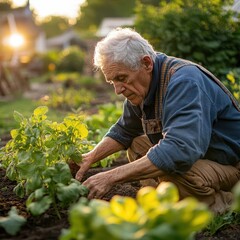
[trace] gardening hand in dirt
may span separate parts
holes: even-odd
[[[93,164],[101,160],[114,153],[124,149],[124,146],[119,143],[116,141],[108,137],[104,137],[95,148],[91,151],[82,155],[82,160],[80,164],[79,165],[80,168],[79,169],[75,176],[76,179],[80,181],[82,180],[84,174],[88,171],[92,164]]]
[[[102,172],[90,177],[85,181],[84,180],[83,185],[87,187],[89,190],[88,198],[91,199],[96,198],[100,199],[100,198],[104,197],[105,194],[110,191],[110,190],[114,185],[115,183],[111,175],[107,172]]]
[[[81,181],[85,172],[87,172],[93,162],[94,159],[91,159],[90,154],[83,154],[82,157],[82,161],[79,165],[79,169],[76,174],[75,177],[77,180]]]
[[[89,189],[89,193],[88,197],[89,199],[96,198],[102,198],[111,188],[117,184],[120,184],[133,181],[144,179],[154,178],[162,175],[164,173],[154,166],[149,159],[145,156],[135,161],[121,166],[120,166],[105,172],[99,173],[89,178],[82,184]]]

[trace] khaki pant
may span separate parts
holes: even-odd
[[[240,180],[240,163],[236,166],[226,165],[222,165],[218,163],[205,159],[199,159],[192,167],[190,170],[183,175],[178,174],[174,174],[162,176],[156,179],[143,180],[141,182],[143,186],[150,185],[156,187],[160,183],[164,181],[168,181],[173,183],[178,187],[180,199],[190,196],[194,197],[200,201],[206,203],[209,207],[214,213],[219,214],[226,212],[230,207],[232,203],[233,197],[231,190],[236,183]],[[131,146],[127,152],[129,161],[133,161],[145,155],[149,149],[153,146],[147,137],[148,136],[141,136],[136,138],[135,138]]]

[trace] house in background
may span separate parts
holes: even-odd
[[[45,34],[40,27],[35,24],[32,13],[29,7],[29,0],[26,5],[23,7],[16,8],[6,12],[1,13],[0,18],[0,59],[3,61],[7,61],[12,58],[17,54],[20,62],[27,62],[29,58],[33,53],[38,52],[42,52],[46,51],[46,41]]]
[[[106,36],[110,31],[118,27],[132,27],[134,24],[134,17],[130,17],[128,18],[104,18],[100,25],[100,26],[96,34],[97,36],[101,38]]]
[[[82,49],[86,50],[87,48],[86,43],[82,40],[77,32],[70,28],[61,34],[54,37],[50,38],[46,40],[46,49],[48,50],[57,49],[61,50],[73,45],[80,47]]]
[[[61,50],[72,45],[76,45],[86,51],[86,45],[77,32],[76,33],[73,29],[69,29],[57,36],[47,39],[43,30],[35,23],[32,12],[29,5],[29,0],[26,5],[22,7],[12,9],[6,12],[1,12],[0,17],[0,62],[19,61],[22,63],[26,63],[30,60],[32,55],[36,53],[43,53],[53,49]],[[21,39],[22,43],[21,45],[17,45],[17,42]],[[9,38],[15,36],[11,39]],[[16,38],[16,34],[18,35]]]
[[[233,6],[232,5],[232,10],[238,13],[240,13],[240,0],[235,0]]]

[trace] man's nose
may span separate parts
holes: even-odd
[[[113,85],[114,85],[115,93],[118,95],[122,94],[122,93],[124,90],[123,84],[120,82],[114,82]]]

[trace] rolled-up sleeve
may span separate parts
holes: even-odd
[[[169,83],[167,92],[164,99],[163,108],[163,117],[162,121],[163,125],[163,134],[164,138],[156,145],[148,151],[147,155],[151,162],[160,169],[168,173],[183,173],[190,169],[193,163],[204,156],[208,148],[211,136],[213,120],[216,113],[214,109],[214,105],[198,83],[197,81],[190,79],[180,79],[180,76]]]

